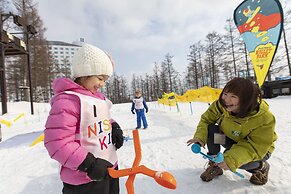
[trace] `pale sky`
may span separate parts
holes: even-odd
[[[49,40],[65,41],[70,43],[79,39],[80,37],[85,38],[85,42],[95,45],[111,54],[116,63],[116,67],[115,72],[119,75],[123,74],[128,76],[133,73],[145,75],[145,73],[152,74],[154,62],[161,63],[164,59],[167,53],[174,56],[173,61],[175,67],[180,73],[184,72],[188,64],[187,57],[190,45],[197,43],[199,40],[204,41],[206,36],[209,32],[216,31],[220,33],[225,33],[224,28],[227,18],[233,18],[233,13],[235,9],[243,0],[147,0],[143,1],[135,0],[70,0],[33,0],[39,3],[39,14],[42,19],[47,30],[46,37]]]

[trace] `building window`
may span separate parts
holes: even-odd
[[[282,88],[282,94],[289,94],[290,92],[289,88]]]

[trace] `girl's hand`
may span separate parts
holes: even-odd
[[[224,162],[218,163],[216,163],[217,166],[225,170],[230,170],[230,169],[226,163],[227,162],[222,161]]]
[[[188,145],[186,146],[188,146],[192,144],[196,144],[195,143],[200,145],[201,147],[205,148],[205,144],[202,142],[203,141],[197,138],[194,138],[187,141],[187,143]]]

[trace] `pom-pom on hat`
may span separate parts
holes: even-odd
[[[106,75],[111,76],[113,71],[113,64],[109,56],[102,50],[92,45],[88,44],[83,44],[81,48],[75,53],[72,62],[72,69],[73,77],[75,78],[87,76],[98,75]]]

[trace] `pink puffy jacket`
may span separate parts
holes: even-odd
[[[78,166],[82,163],[88,153],[80,144],[75,138],[76,133],[79,133],[80,111],[80,101],[77,96],[64,93],[61,92],[66,91],[71,91],[80,93],[86,95],[101,99],[105,99],[104,95],[99,92],[93,94],[81,86],[69,79],[63,78],[58,78],[53,83],[53,88],[55,96],[51,99],[51,109],[45,126],[44,137],[44,144],[51,158],[52,158],[59,162],[61,165],[60,175],[63,182],[71,184],[76,185],[87,183],[92,180],[83,172],[77,170]]]

